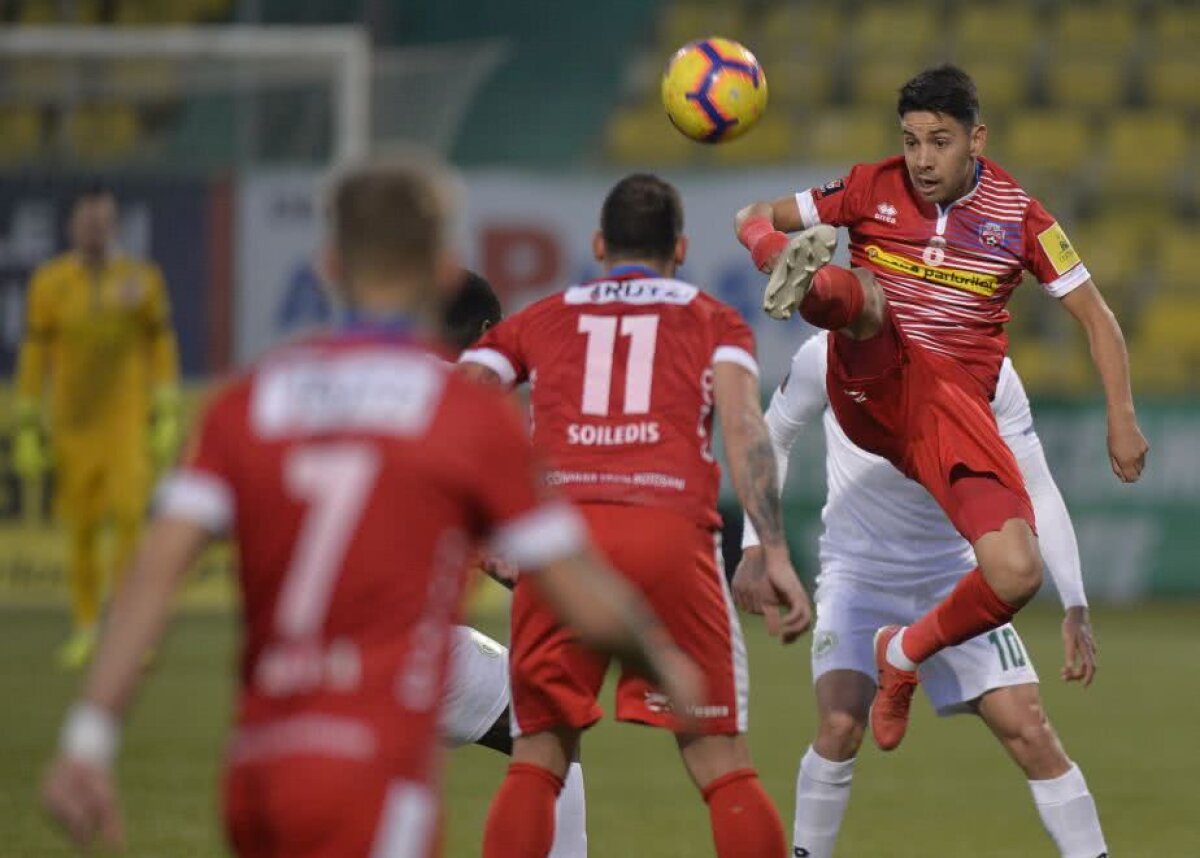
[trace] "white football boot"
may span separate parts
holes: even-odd
[[[827,224],[819,224],[794,235],[771,273],[763,298],[763,309],[772,319],[787,320],[808,292],[816,272],[830,261],[837,246],[837,230]]]

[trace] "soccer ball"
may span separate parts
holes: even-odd
[[[726,142],[741,136],[751,129],[765,110],[768,91],[764,72],[753,54],[738,42],[725,38],[714,37],[692,42],[679,49],[668,62],[662,78],[661,95],[668,116],[677,129],[689,138],[706,143]]]

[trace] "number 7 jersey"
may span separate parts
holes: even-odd
[[[721,524],[716,508],[720,472],[712,451],[714,364],[729,361],[757,375],[753,333],[735,310],[687,283],[631,267],[607,278],[573,286],[535,303],[492,328],[460,360],[485,365],[510,386],[529,381],[533,445],[551,461],[548,479],[577,503],[616,503],[672,508],[711,528]]]

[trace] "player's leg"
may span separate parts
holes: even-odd
[[[1044,710],[1037,684],[1023,684],[990,691],[978,701],[977,712],[1028,778],[1033,798],[1042,822],[1064,858],[1102,858],[1107,851],[1095,803],[1080,768],[1068,758]]]
[[[862,268],[849,269],[831,264],[822,268],[814,275],[812,284],[798,308],[801,316],[812,325],[841,334],[855,341],[870,340],[883,330],[887,303],[882,289],[877,283],[872,272]]]
[[[483,858],[546,858],[556,840],[556,805],[572,763],[576,760],[580,732],[593,724],[602,715],[595,701],[608,663],[578,645],[571,634],[560,625],[528,581],[521,581],[514,590],[510,671],[513,760],[489,810],[484,838]]]
[[[105,463],[101,476],[101,492],[105,499],[105,507],[114,524],[115,542],[110,574],[106,576],[109,593],[115,592],[136,550],[148,503],[151,479],[149,466],[144,449],[144,431],[130,431],[130,440],[125,441],[123,450],[115,452]]]
[[[580,729],[561,725],[553,728],[518,736],[514,740],[513,757],[505,778],[490,806],[485,830],[483,858],[547,858],[555,840],[556,805],[571,763],[577,754]]]
[[[836,669],[825,673],[816,681],[815,690],[819,717],[816,736],[801,760],[797,774],[795,811],[793,831],[793,855],[808,858],[831,858],[849,800],[856,756],[863,740],[875,684],[872,675],[858,670]],[[870,654],[868,637],[866,652]]]
[[[984,395],[965,375],[965,371],[952,361],[912,351],[907,376],[910,403],[906,435],[910,440],[904,470],[928,489],[956,527],[974,546],[978,566],[962,578],[947,596],[908,627],[884,627],[878,634],[876,654],[880,672],[879,689],[872,710],[872,728],[876,741],[885,751],[898,745],[906,730],[910,701],[917,682],[916,667],[947,647],[954,646],[1007,624],[1040,587],[1043,572],[1032,507],[1013,455],[1002,439]]]
[[[67,579],[71,603],[72,633],[57,652],[60,665],[68,669],[79,669],[88,661],[94,646],[102,595],[102,575],[98,552],[102,527],[97,467],[87,458],[60,447],[56,450],[57,472],[57,510],[68,536]]]
[[[708,696],[693,714],[699,726],[693,734],[676,735],[684,765],[707,805],[718,858],[768,858],[787,854],[782,823],[752,764],[745,736],[748,722],[748,664],[741,629],[721,563],[719,537],[674,512],[614,507],[593,528],[597,541],[617,567],[637,583],[673,640],[705,673]],[[673,730],[679,727],[666,698],[640,677],[622,676],[617,693],[617,718]]]

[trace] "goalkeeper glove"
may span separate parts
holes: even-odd
[[[172,464],[179,448],[181,438],[180,397],[178,389],[172,386],[160,388],[155,397],[150,436],[150,451],[155,467],[160,470]]]
[[[18,400],[16,407],[17,421],[12,443],[11,458],[13,468],[17,475],[25,480],[38,479],[48,472],[50,465],[50,458],[46,442],[41,430],[37,404],[27,400]]]

